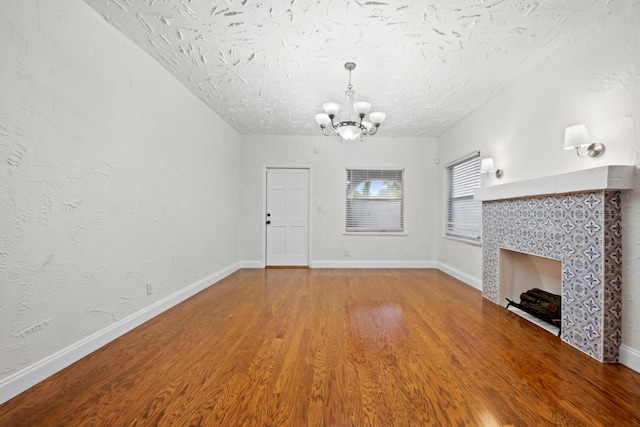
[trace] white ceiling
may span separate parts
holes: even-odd
[[[598,17],[611,12],[616,5],[610,0],[228,0],[85,0],[90,6],[155,59],[205,103],[242,134],[320,135],[313,116],[322,111],[321,104],[332,100],[343,103],[349,73],[342,67],[348,60],[358,63],[351,76],[357,99],[372,102],[373,109],[387,113],[387,119],[380,129],[379,136],[436,136],[480,106],[522,73],[580,34],[580,29]]]

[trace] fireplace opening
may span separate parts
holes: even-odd
[[[499,258],[499,295],[501,305],[550,332],[560,336],[561,303],[562,263],[558,260],[521,252],[500,249]]]
[[[548,323],[558,328],[558,336],[560,336],[561,328],[561,296],[541,290],[536,287],[525,292],[520,295],[520,302],[515,301],[507,298],[508,303],[506,308],[514,307],[527,313],[538,319]]]

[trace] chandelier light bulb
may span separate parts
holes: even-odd
[[[363,117],[369,112],[371,108],[371,104],[367,102],[363,101],[361,101],[353,104],[353,106],[354,110],[359,117]]]
[[[321,127],[330,124],[331,120],[327,113],[320,113],[315,116],[316,123],[321,126]]]
[[[338,128],[337,131],[340,136],[343,140],[351,141],[357,139],[360,135],[361,129],[355,125],[345,125]]]
[[[374,112],[369,114],[369,118],[374,125],[379,126],[385,120],[386,116],[386,114],[381,112]]]
[[[324,104],[323,103],[323,108],[326,114],[330,116],[332,115],[335,116],[337,115],[341,108],[340,104],[336,102],[328,102]]]

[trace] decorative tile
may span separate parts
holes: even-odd
[[[596,196],[596,194],[594,193],[590,193],[586,199],[585,198],[584,202],[589,208],[589,209],[593,210],[594,208],[602,203],[602,197],[600,196]]]
[[[619,219],[612,221],[612,223],[608,224],[608,230],[611,231],[616,238],[620,238],[622,233],[621,221],[622,220]]]
[[[563,198],[561,202],[561,204],[565,209],[569,211],[571,208],[576,202],[576,198]]]
[[[574,223],[568,219],[562,223],[561,226],[564,232],[566,233],[570,233],[576,227]]]
[[[584,225],[584,229],[588,232],[590,236],[592,236],[599,232],[602,228],[603,227],[594,220],[595,219],[590,219],[589,222]]]
[[[604,362],[617,362],[621,333],[621,266],[623,258],[621,236],[621,200],[619,191],[601,191],[583,193],[533,197],[483,202],[483,296],[498,304],[499,262],[499,252],[501,248],[557,259],[562,262],[562,292],[563,314],[562,339],[595,358]]]
[[[595,274],[593,270],[590,270],[583,278],[585,282],[590,289],[593,289],[601,284],[601,281],[599,277]]]
[[[592,263],[596,261],[601,255],[601,253],[592,245],[590,245],[583,253]]]
[[[588,298],[584,303],[586,309],[587,309],[589,313],[594,314],[601,309],[599,307],[596,303],[593,298]]]

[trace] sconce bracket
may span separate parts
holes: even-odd
[[[605,149],[604,145],[600,143],[594,142],[588,146],[576,147],[576,154],[580,157],[584,158],[588,156],[589,157],[594,158],[598,157],[604,153]]]
[[[587,148],[587,154],[588,156],[593,158],[598,157],[605,151],[605,149],[604,145],[600,143],[594,142]]]

